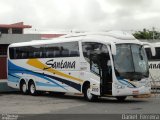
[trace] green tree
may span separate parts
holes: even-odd
[[[154,30],[150,31],[152,30],[143,29],[143,31],[138,31],[133,34],[134,37],[138,39],[160,39],[160,32]]]

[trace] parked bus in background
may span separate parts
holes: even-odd
[[[153,86],[151,87],[155,88],[153,87],[160,88],[160,42],[155,42],[157,43],[151,43],[153,47],[154,46],[156,51],[156,55],[154,56],[152,56],[152,54],[150,50],[149,46],[145,46],[145,48],[147,55],[149,63],[149,69],[151,77],[153,80],[152,79],[152,84]]]
[[[91,101],[103,96],[111,96],[115,97],[120,101],[124,100],[128,96],[132,96],[146,94],[150,94],[151,88],[149,76],[149,70],[147,57],[145,52],[143,43],[135,39],[132,35],[122,32],[112,32],[90,33],[86,33],[67,35],[63,37],[56,38],[52,40],[44,40],[34,41],[19,43],[15,43],[11,44],[8,48],[8,86],[19,89],[25,94],[30,93],[28,94],[35,95],[39,91],[46,91],[68,93],[66,92],[75,93],[83,93],[86,100]],[[155,53],[154,47],[150,46],[153,56]]]

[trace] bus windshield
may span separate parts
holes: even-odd
[[[121,77],[125,79],[135,80],[139,80],[141,79],[149,76],[149,72],[148,63],[147,57],[143,47],[141,45],[135,44],[117,44],[116,46],[117,54],[113,56],[114,60],[115,72],[117,77]]]

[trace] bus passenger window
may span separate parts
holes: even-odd
[[[33,56],[33,52],[29,52],[29,57],[27,58],[33,58],[34,54]]]
[[[79,56],[79,52],[77,51],[70,51],[70,57],[72,57]]]
[[[40,52],[34,52],[34,58],[40,58]]]
[[[151,52],[150,48],[145,48],[146,53],[148,60],[151,60],[152,55]]]
[[[160,53],[159,55],[160,51],[160,47],[156,47],[155,50],[156,48],[156,55],[154,56],[152,56],[150,48],[145,48],[146,53],[149,61],[159,61],[160,59]]]
[[[16,59],[16,48],[9,48],[9,51],[10,59]]]
[[[61,57],[78,57],[79,55],[79,49],[78,42],[65,42],[67,43],[62,43],[61,46]],[[74,50],[74,54],[73,52]]]
[[[64,43],[58,43],[54,44],[46,45],[45,49],[47,54],[47,52],[51,52],[55,55],[51,55],[47,57],[52,58],[56,57],[54,58],[63,57],[78,57],[79,55],[79,49],[78,42],[68,42]]]
[[[57,44],[50,44],[45,46],[46,57],[48,58],[52,58],[60,56],[60,52],[56,52],[56,51],[60,51],[60,48],[59,44],[55,43]]]
[[[54,57],[61,57],[60,50],[55,50],[54,53]]]
[[[27,53],[22,53],[22,58],[25,59],[27,58]]]
[[[63,50],[62,52],[62,56],[65,57],[69,57],[69,50]]]

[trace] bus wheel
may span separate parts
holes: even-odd
[[[117,97],[116,97],[119,102],[121,102],[125,101],[126,97],[127,96],[119,96]]]
[[[31,82],[29,85],[29,91],[31,95],[36,95],[37,93],[36,88],[34,82]]]
[[[98,96],[91,94],[90,84],[89,86],[88,84],[85,88],[84,95],[85,99],[89,101],[94,101],[99,98],[98,97]]]
[[[26,82],[22,81],[20,84],[20,90],[23,94],[27,94],[28,92]]]

